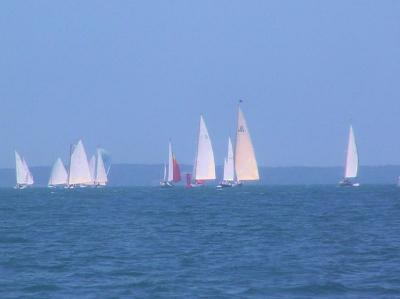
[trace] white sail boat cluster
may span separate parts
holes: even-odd
[[[250,135],[244,115],[239,105],[238,109],[236,137],[235,151],[230,138],[228,140],[228,152],[227,156],[224,160],[224,173],[222,181],[217,187],[219,188],[230,187],[241,185],[243,181],[254,181],[259,180],[259,176],[258,167]],[[187,182],[186,187],[189,188],[203,186],[207,180],[216,180],[215,161],[211,139],[203,116],[201,114],[200,119],[197,143],[197,147],[192,174],[187,174]]]
[[[104,186],[108,183],[108,178],[109,166],[106,170],[105,164],[103,158],[103,149],[97,149],[95,154],[89,162],[87,156],[82,140],[79,140],[77,144],[71,146],[70,161],[68,174],[63,184],[68,188],[82,187],[93,186]]]
[[[98,149],[89,161],[82,139],[75,144],[71,146],[69,164],[66,168],[59,157],[53,165],[48,183],[48,187],[60,187],[71,188],[93,186],[107,186],[110,166],[104,159],[106,155],[104,149]],[[240,186],[246,181],[259,181],[259,172],[255,153],[247,123],[240,105],[241,100],[238,105],[236,135],[234,145],[229,136],[227,154],[224,159],[223,168],[223,177],[217,188],[222,188]],[[201,114],[199,125],[196,151],[192,174],[188,173],[186,177],[187,181],[186,188],[204,186],[207,181],[216,180],[216,170],[214,153],[211,139],[203,116]],[[361,186],[356,180],[358,176],[359,164],[359,157],[353,127],[350,125],[343,179],[339,182],[339,186]],[[172,144],[169,140],[168,149],[168,164],[164,164],[164,175],[159,184],[163,187],[173,187],[175,183],[181,181],[181,175],[180,168],[172,148]],[[25,159],[15,150],[16,172],[16,188],[23,189],[34,184],[34,179]]]
[[[111,166],[106,164],[104,160],[105,152],[103,149],[97,149],[95,154],[92,157],[89,163],[82,140],[79,140],[78,143],[71,146],[70,157],[70,162],[67,169],[61,159],[58,157],[52,167],[50,177],[47,185],[52,188],[57,187],[73,188],[77,187],[98,186],[105,186],[108,182],[108,174]],[[16,188],[22,189],[34,183],[33,177],[24,158],[19,155],[18,152],[15,152],[16,166]]]

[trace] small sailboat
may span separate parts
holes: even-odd
[[[199,128],[197,148],[194,165],[193,174],[194,183],[187,184],[186,188],[187,187],[192,187],[203,186],[206,180],[215,180],[216,177],[215,172],[215,163],[213,150],[211,141],[203,116],[200,116],[200,123]]]
[[[101,186],[105,186],[108,182],[108,175],[109,167],[107,171],[106,168],[103,158],[102,150],[101,149],[97,149],[96,154],[94,171],[93,178],[94,185],[98,187]]]
[[[16,169],[16,184],[15,188],[18,189],[23,189],[33,184],[34,182],[33,177],[26,162],[24,158],[19,155],[17,151],[15,151]]]
[[[68,175],[63,163],[61,159],[59,157],[54,164],[52,168],[51,175],[48,183],[48,187],[52,188],[53,187],[62,186],[66,186],[68,183]]]
[[[353,181],[358,175],[359,161],[358,154],[353,127],[351,126],[350,125],[346,157],[344,173],[344,177],[343,178],[339,183],[340,186],[359,186],[360,184]]]
[[[223,179],[221,183],[216,187],[218,188],[223,188],[236,186],[235,178],[234,159],[233,148],[232,143],[230,137],[228,140],[228,152],[227,156],[224,160]]]
[[[172,145],[170,140],[169,143],[169,147],[168,164],[168,175],[167,172],[167,167],[165,164],[164,167],[164,177],[160,184],[161,187],[172,187],[174,182],[175,183],[181,181],[180,167],[172,150]]]
[[[79,140],[79,142],[71,147],[70,163],[69,167],[68,180],[67,188],[73,188],[78,186],[81,187],[85,187],[89,185],[93,185],[93,180],[90,169],[85,149],[82,140]]]
[[[237,184],[241,185],[243,181],[255,181],[259,180],[259,173],[255,153],[246,120],[240,106],[241,101],[239,101],[237,121],[236,139],[235,154],[234,164],[236,175]]]

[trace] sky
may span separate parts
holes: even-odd
[[[243,99],[242,108],[246,117],[259,164],[263,166],[335,166],[343,164],[349,124],[353,124],[362,165],[400,164],[400,1],[337,0],[333,1],[260,1],[210,0],[110,1],[6,0],[0,2],[0,167],[14,167],[14,148],[24,156],[30,165],[51,165],[58,156],[67,161],[70,144],[82,138],[90,154],[100,145],[111,153],[114,163],[163,163],[167,160],[168,138],[172,139],[176,158],[182,163],[193,163],[199,118],[203,114],[212,140],[217,164],[222,164],[227,148],[227,138],[234,135],[238,100]]]

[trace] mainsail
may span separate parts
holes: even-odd
[[[81,139],[73,149],[70,159],[70,168],[68,182],[69,185],[89,185],[93,184],[93,180],[91,174],[87,157],[83,144]]]
[[[254,150],[251,139],[247,124],[242,111],[240,107],[238,107],[238,111],[237,128],[236,135],[235,158],[235,167],[237,179],[238,181],[255,180],[259,180],[259,175],[257,163]]]
[[[194,178],[196,181],[211,180],[216,179],[215,172],[215,164],[213,150],[211,142],[206,125],[202,116],[200,118],[200,122],[198,139],[197,150],[194,167]]]
[[[15,151],[16,169],[16,179],[17,185],[21,185],[26,183],[26,177],[27,175],[21,158],[17,151]]]
[[[234,166],[234,158],[233,149],[230,137],[228,140],[228,153],[227,157],[224,161],[224,174],[223,181],[234,181],[234,171],[235,173]]]
[[[357,148],[355,140],[354,132],[352,126],[350,126],[348,144],[346,158],[345,168],[345,172],[344,177],[347,178],[355,178],[357,177],[359,161],[358,156]]]
[[[54,164],[52,168],[52,170],[50,178],[48,184],[50,186],[62,185],[66,185],[68,182],[68,175],[63,163],[61,159],[59,157]]]

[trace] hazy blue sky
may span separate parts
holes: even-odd
[[[91,152],[97,144],[109,150],[115,162],[159,163],[166,159],[168,137],[173,139],[178,160],[187,163],[193,162],[199,114],[203,113],[212,139],[217,160],[220,165],[226,150],[227,137],[234,132],[237,99],[245,99],[243,107],[251,132],[259,164],[268,166],[305,165],[342,165],[349,122],[354,124],[362,165],[400,164],[400,1],[279,1],[160,1],[21,1],[0,1],[0,167],[14,166],[13,148],[19,149],[31,165],[49,165],[59,156],[66,160],[70,143],[82,137]]]

